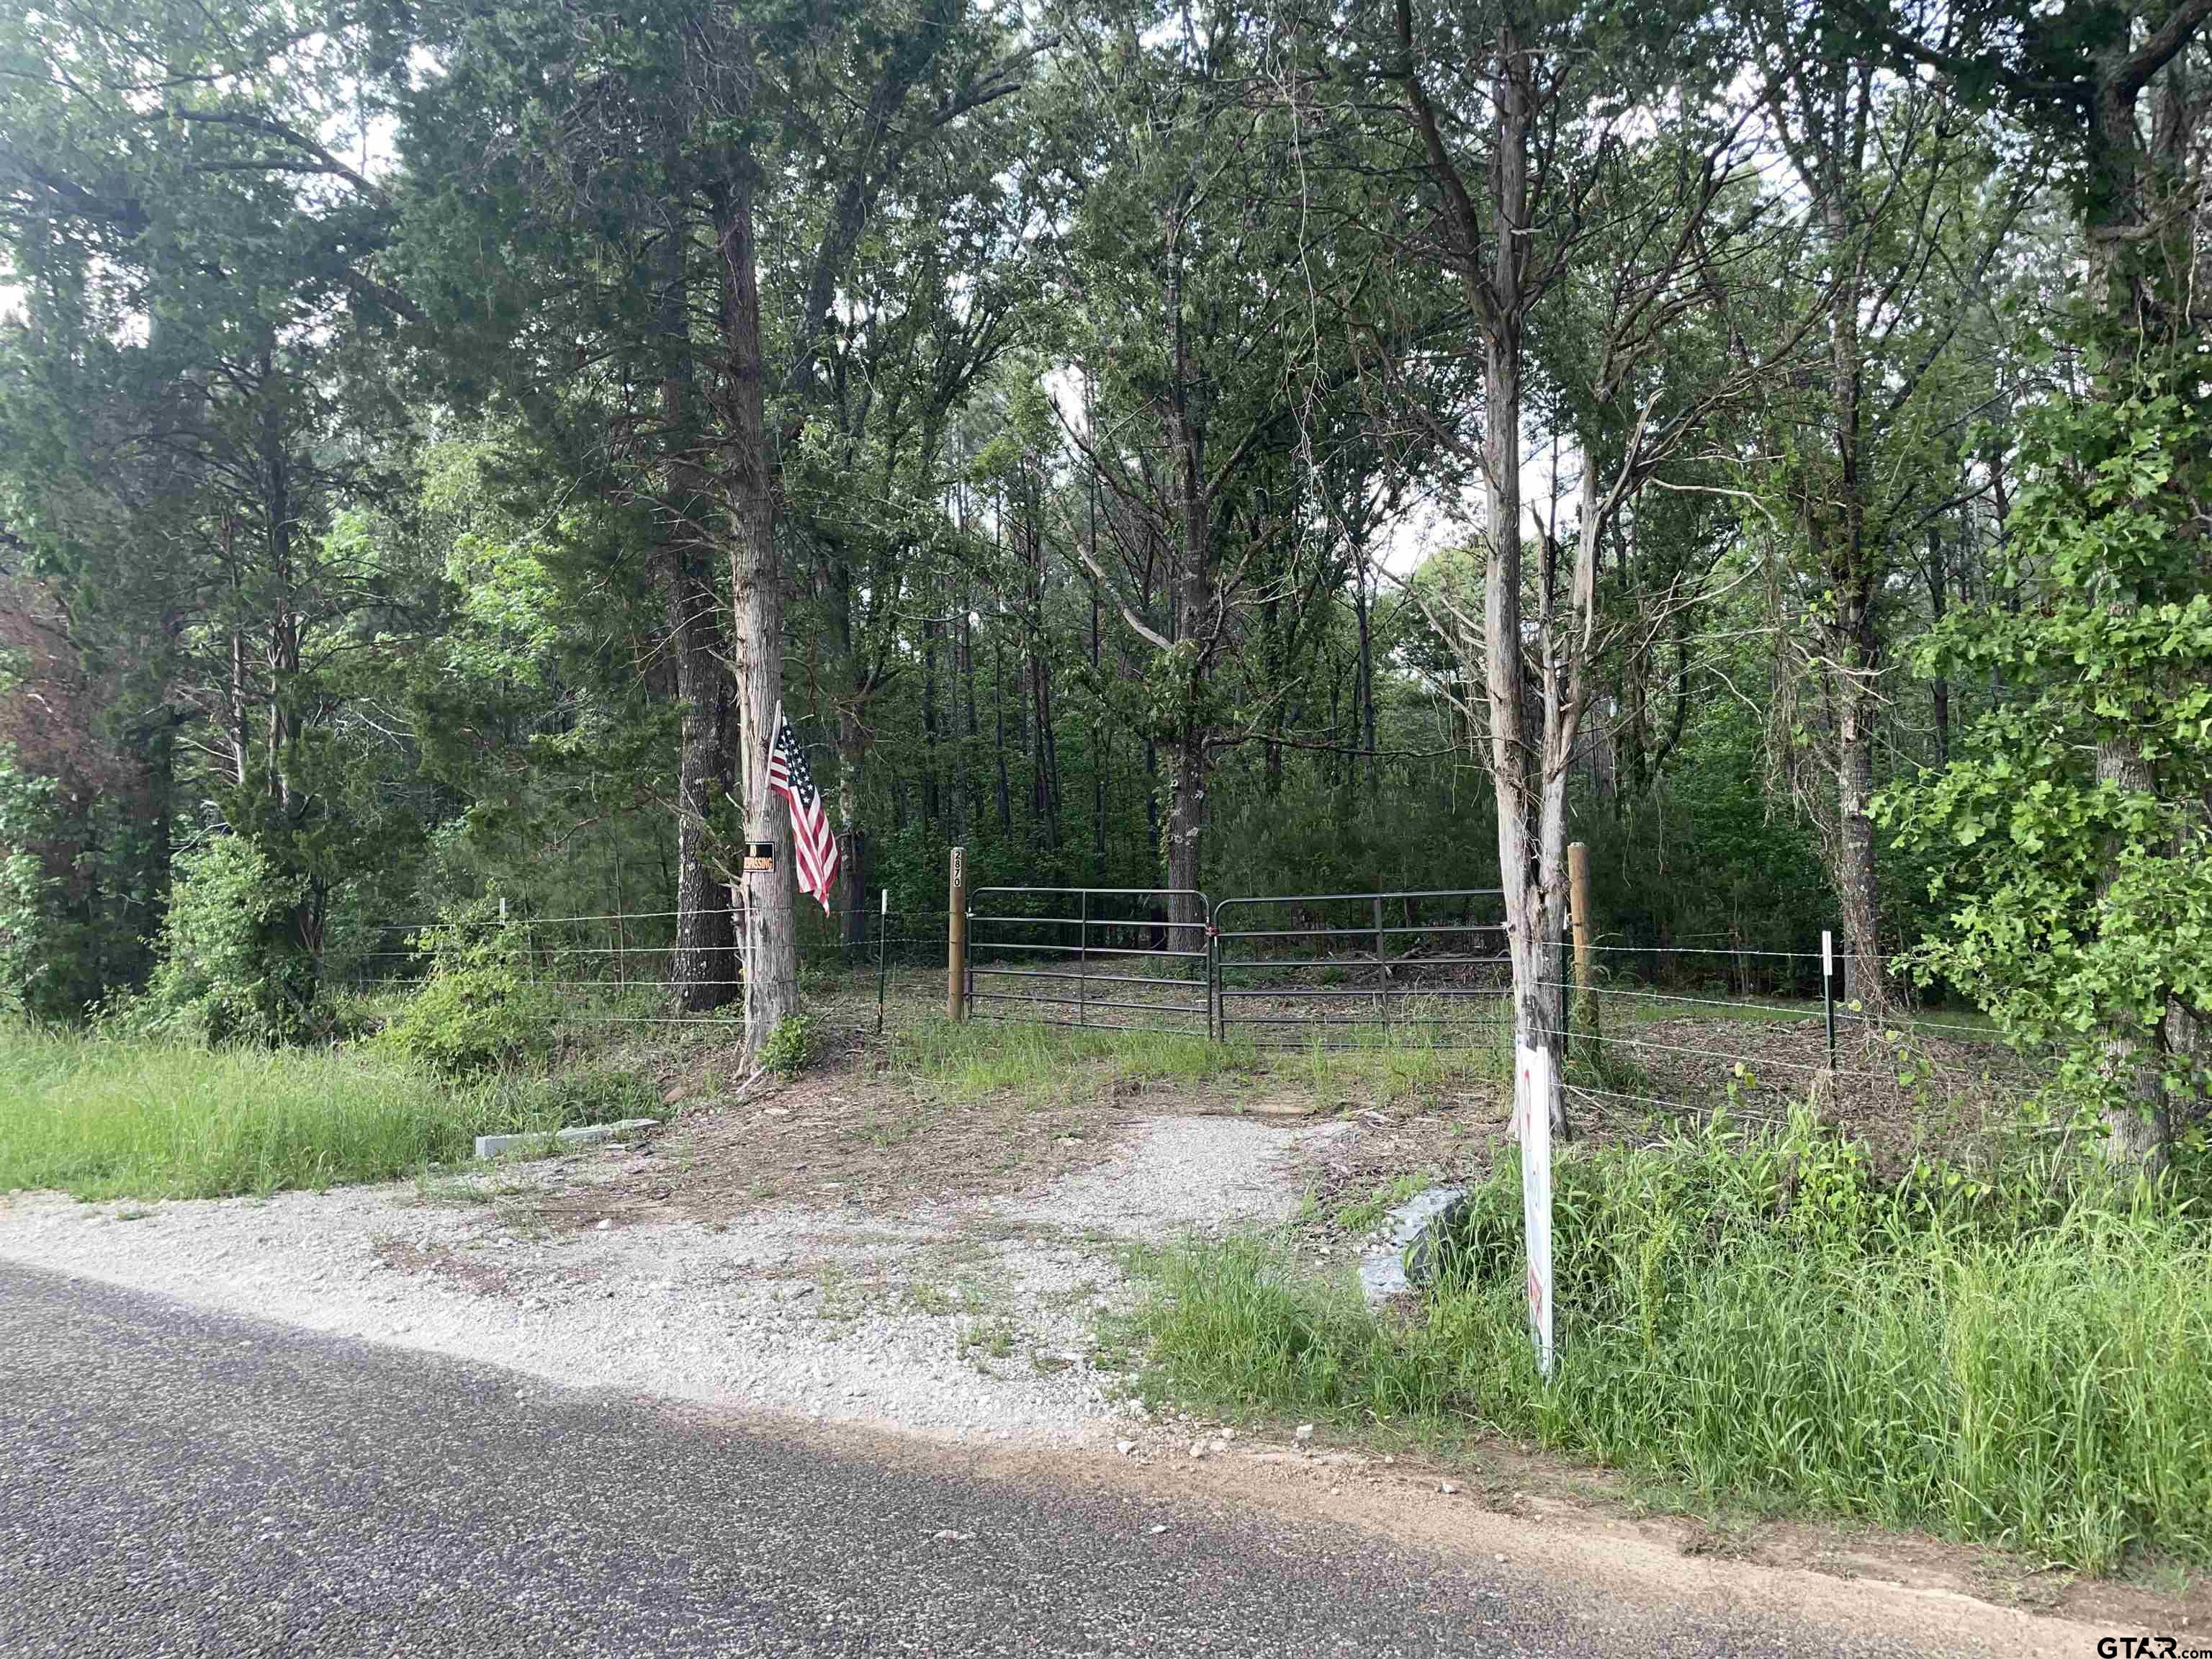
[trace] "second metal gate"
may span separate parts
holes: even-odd
[[[1491,1043],[1510,1018],[1510,970],[1499,890],[1433,890],[1228,898],[1212,910],[1218,1036],[1235,1035],[1263,1048],[1354,1048],[1393,1041],[1433,1047],[1476,1047]]]
[[[966,999],[973,1017],[1113,1030],[1146,1030],[1207,1036],[1212,1034],[1212,962],[1206,896],[1194,890],[1024,887],[975,888],[967,896]]]

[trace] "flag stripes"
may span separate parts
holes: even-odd
[[[776,707],[769,757],[768,781],[769,788],[785,799],[790,809],[793,828],[793,860],[800,889],[818,899],[827,914],[833,911],[831,894],[841,865],[841,853],[810,767],[780,701]]]

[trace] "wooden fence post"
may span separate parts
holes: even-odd
[[[954,1022],[963,1021],[966,1016],[965,978],[967,941],[965,866],[965,848],[955,847],[951,849],[948,914],[948,951],[947,1016]]]
[[[1595,1037],[1600,1030],[1599,1011],[1593,988],[1593,948],[1589,852],[1587,844],[1577,842],[1568,848],[1571,913],[1573,939],[1575,997],[1585,1030]],[[1572,1014],[1567,1023],[1573,1024]]]

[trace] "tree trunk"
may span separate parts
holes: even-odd
[[[1006,708],[1003,642],[994,632],[993,672],[994,726],[994,736],[996,789],[995,800],[1000,834],[1010,836],[1012,827],[1010,787],[1006,757]]]
[[[715,231],[722,274],[720,307],[730,516],[734,644],[739,669],[741,752],[750,836],[775,843],[778,853],[770,871],[747,872],[744,882],[746,1054],[750,1058],[799,1005],[795,891],[788,810],[768,787],[768,757],[782,682],[782,577],[775,536],[775,507],[767,434],[750,157],[744,156],[715,201]]]
[[[718,655],[720,630],[712,624],[718,602],[691,559],[680,550],[671,550],[667,576],[672,639],[682,708],[676,833],[677,929],[672,969],[672,992],[679,1006],[689,1012],[719,1008],[735,1000],[741,988],[726,886],[710,867],[711,820],[729,783],[730,694]]]
[[[1170,269],[1168,302],[1173,370],[1167,414],[1170,458],[1177,471],[1181,526],[1170,596],[1175,616],[1170,635],[1179,645],[1206,623],[1213,602],[1210,558],[1213,508],[1204,470],[1205,426],[1190,404],[1188,343],[1182,303],[1182,275],[1179,253]],[[1194,710],[1187,708],[1176,739],[1170,778],[1167,860],[1168,884],[1172,890],[1168,908],[1175,950],[1202,950],[1206,915],[1197,891],[1201,886],[1209,750],[1206,732],[1199,725]],[[1195,702],[1204,670],[1203,662],[1193,665],[1186,696]]]
[[[1529,750],[1522,654],[1522,515],[1520,439],[1523,382],[1524,280],[1528,249],[1528,151],[1533,116],[1531,69],[1510,25],[1499,28],[1492,84],[1494,138],[1490,179],[1493,254],[1485,323],[1483,485],[1486,507],[1485,678],[1500,877],[1514,988],[1514,1031],[1516,1046],[1548,1050],[1553,1091],[1546,1105],[1553,1132],[1565,1134],[1556,947],[1564,887],[1564,824],[1557,849],[1546,845],[1552,826],[1544,808],[1542,759]],[[1546,872],[1554,866],[1553,894],[1547,896]]]
[[[1861,284],[1838,280],[1832,300],[1830,320],[1830,402],[1838,471],[1832,524],[1826,538],[1826,574],[1837,598],[1832,634],[1837,661],[1837,826],[1834,881],[1847,946],[1845,993],[1872,1014],[1887,1010],[1890,998],[1880,945],[1880,909],[1872,818],[1875,680],[1880,670],[1880,642],[1875,614],[1875,580],[1867,536],[1861,392],[1863,366],[1860,331]],[[1859,233],[1840,183],[1830,179],[1822,195],[1832,246],[1850,258]],[[1855,157],[1837,156],[1831,164],[1858,174]],[[1866,120],[1863,99],[1856,113],[1861,127]]]
[[[1042,830],[1043,846],[1056,854],[1060,846],[1060,793],[1052,712],[1049,668],[1043,625],[1045,550],[1042,531],[1041,486],[1036,495],[1024,491],[1027,511],[1025,548],[1029,573],[1025,611],[1025,653],[1030,715],[1033,819]]]
[[[982,805],[974,759],[981,740],[975,669],[971,594],[963,592],[956,627],[957,652],[965,717],[955,737],[955,775],[949,787],[955,790],[955,816],[964,807],[966,825],[980,823],[982,815]],[[956,823],[955,844],[960,844],[961,826]]]
[[[1929,525],[1927,533],[1929,560],[1928,577],[1932,627],[1940,628],[1944,621],[1948,607],[1949,577],[1947,553],[1939,526]],[[1950,713],[1948,678],[1939,671],[1931,680],[1931,696],[1938,767],[1948,767],[1950,756]]]
[[[1358,743],[1364,750],[1368,782],[1370,792],[1378,787],[1379,780],[1375,702],[1370,606],[1367,562],[1363,556],[1356,569],[1355,605],[1358,644],[1355,678],[1355,716]]]
[[[867,836],[859,825],[860,793],[868,746],[866,731],[857,713],[849,708],[840,712],[838,734],[839,757],[838,812],[842,853],[842,937],[848,950],[856,951],[866,943],[868,910],[866,903],[869,881]]]
[[[1161,805],[1158,782],[1158,745],[1153,738],[1148,734],[1143,739],[1143,769],[1146,781],[1144,860],[1147,866],[1156,864],[1161,856]]]
[[[2147,343],[2155,336],[2168,307],[2145,273],[2159,268],[2188,270],[2191,263],[2185,237],[2190,216],[2174,213],[2167,237],[2184,236],[2181,246],[2157,249],[2145,240],[2152,168],[2142,143],[2136,108],[2147,77],[2130,67],[2132,38],[2124,30],[2098,55],[2083,146],[2087,173],[2087,258],[2090,304],[2105,319],[2129,319],[2135,339]],[[2131,1102],[2107,1109],[2108,1153],[2114,1162],[2154,1169],[2165,1161],[2172,1124],[2160,1062],[2160,1029],[2142,1030],[2121,1018],[2106,1026],[2107,1066]],[[2136,748],[2121,736],[2099,742],[2094,760],[2096,780],[2125,790],[2156,792],[2156,780]],[[2110,398],[2125,365],[2106,359],[2096,370],[2097,395]],[[2139,591],[2115,602],[2114,609],[2140,605],[2145,597]],[[2099,900],[2103,902],[2110,877],[2100,878]]]
[[[939,739],[937,641],[943,624],[933,618],[925,618],[922,626],[924,671],[921,714],[924,738],[924,778],[923,806],[925,820],[935,828],[941,825]]]
[[[1870,1015],[1880,1015],[1888,1006],[1888,991],[1880,943],[1880,911],[1874,827],[1869,809],[1874,795],[1874,677],[1878,671],[1878,640],[1870,621],[1872,594],[1863,592],[1838,597],[1838,632],[1844,642],[1836,689],[1836,727],[1838,821],[1834,879],[1845,942],[1844,994]]]
[[[2131,1021],[2115,1019],[2107,1025],[2104,1042],[2107,1076],[2120,1086],[2125,1098],[2106,1108],[2106,1155],[2113,1164],[2155,1170],[2165,1160],[2171,1137],[2171,1115],[2163,1083],[2160,1046],[2163,1033],[2157,1026],[2146,1030]],[[2100,742],[2095,757],[2096,781],[2132,792],[2154,792],[2156,781],[2138,751],[2126,743]],[[2099,899],[2101,903],[2112,881],[2108,874],[2099,878]]]
[[[671,234],[659,308],[664,355],[659,414],[669,449],[658,549],[678,700],[681,707],[676,821],[677,933],[671,966],[672,994],[685,1012],[705,1012],[735,1001],[741,988],[726,884],[709,867],[710,822],[730,784],[730,699],[715,595],[707,573],[714,506],[710,485],[698,463],[693,410],[694,376],[682,238]]]
[[[1091,762],[1093,781],[1092,800],[1094,879],[1103,879],[1106,846],[1106,793],[1108,760],[1108,726],[1094,714],[1091,724]],[[1094,710],[1100,696],[1100,599],[1095,576],[1091,579],[1090,653]],[[1093,544],[1093,561],[1095,564],[1095,501],[1094,498]]]
[[[1202,856],[1206,811],[1206,741],[1205,732],[1191,726],[1182,734],[1174,750],[1168,838],[1167,884],[1171,890],[1167,908],[1172,928],[1170,947],[1180,951],[1204,950],[1205,907],[1196,893],[1203,887]]]

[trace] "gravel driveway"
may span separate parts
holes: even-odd
[[[1304,1188],[1306,1155],[1342,1131],[1333,1123],[1288,1128],[1235,1117],[1153,1117],[1132,1125],[1113,1156],[1026,1194],[904,1206],[780,1206],[709,1219],[645,1202],[684,1134],[424,1182],[229,1200],[88,1205],[47,1194],[0,1198],[0,1257],[173,1296],[198,1305],[511,1367],[567,1385],[602,1385],[963,1440],[1015,1438],[1067,1443],[1103,1437],[1142,1408],[1123,1396],[1123,1378],[1095,1364],[1098,1315],[1130,1299],[1122,1261],[1128,1243],[1288,1213]]]

